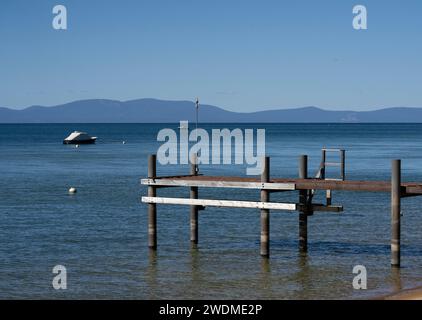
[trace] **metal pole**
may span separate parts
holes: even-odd
[[[199,98],[197,98],[196,101],[196,128],[195,133],[196,131],[195,137],[197,144],[198,142],[198,132],[199,114]],[[196,163],[195,170],[195,174],[196,176],[199,172],[199,168],[197,164]],[[196,153],[195,158],[195,162],[197,161],[197,157],[198,155]],[[192,171],[191,174],[193,174]]]
[[[198,142],[198,130],[199,114],[199,98],[197,98],[196,101],[196,142]]]
[[[198,128],[199,116],[199,99],[197,99],[196,104],[196,129]]]
[[[152,203],[148,203],[148,244],[150,248],[155,250],[157,247],[157,229],[156,208],[156,204]],[[149,155],[148,162],[148,179],[152,179],[156,177],[156,155]],[[148,186],[148,197],[156,197],[156,187],[152,186]]]
[[[270,253],[269,243],[270,233],[270,211],[267,209],[261,209],[261,239],[260,252],[261,256],[265,257],[269,257]],[[269,182],[270,172],[270,157],[263,157],[263,170],[261,174],[261,183],[265,183]],[[262,189],[261,192],[261,202],[269,202],[270,198],[269,195],[269,191]]]
[[[401,194],[401,160],[393,160],[392,163],[391,188],[391,265],[396,267],[400,267],[400,228]]]
[[[197,244],[198,242],[198,206],[193,205],[191,206],[190,207],[190,239],[193,244]],[[198,155],[194,154],[191,159],[190,174],[192,175],[196,175],[198,174],[197,165],[197,156]],[[193,199],[198,199],[198,187],[191,187],[190,190],[190,198]]]
[[[308,210],[306,209],[307,201],[307,190],[299,190],[299,203],[302,207],[299,212],[299,249],[302,253],[307,251],[307,224]],[[299,179],[308,179],[308,159],[307,155],[301,155],[299,159]]]

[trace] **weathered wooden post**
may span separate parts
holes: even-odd
[[[345,151],[346,150],[342,149],[340,151],[340,166],[341,176],[341,180],[345,181],[344,180],[346,179],[345,174]]]
[[[301,207],[299,211],[299,248],[301,252],[307,252],[307,220],[308,216],[307,201],[307,190],[299,190],[299,203]],[[307,155],[301,155],[299,159],[299,179],[308,179],[308,159]]]
[[[326,167],[325,169],[326,157],[326,149],[322,149],[321,159],[321,163],[320,165],[321,169],[319,170],[321,170],[320,177],[321,179],[325,179],[325,171]]]
[[[401,194],[401,160],[393,160],[392,163],[391,188],[391,265],[395,267],[400,267],[400,228]]]
[[[265,257],[269,257],[270,251],[269,245],[270,231],[270,213],[268,209],[261,209],[261,243],[260,250],[261,256]],[[263,166],[261,176],[261,183],[268,183],[270,175],[270,158],[266,156],[262,159],[263,163],[262,164]],[[269,202],[270,197],[269,196],[269,191],[261,188],[261,202]]]
[[[325,165],[326,161],[326,148],[322,149],[322,155],[320,167],[320,179],[324,180],[326,176],[326,169]],[[326,205],[328,206],[332,204],[332,193],[330,189],[328,189],[324,192],[326,192]]]
[[[148,243],[150,248],[155,250],[157,247],[157,226],[156,207],[156,203],[149,203],[148,206]],[[148,161],[148,178],[153,180],[156,176],[156,155],[154,154],[149,156]],[[156,187],[149,185],[148,188],[148,197],[156,197]]]
[[[190,239],[193,244],[197,244],[198,242],[198,206],[194,205],[190,206]],[[193,175],[198,175],[198,171],[197,156],[196,154],[193,154],[191,158],[190,174]],[[190,198],[193,199],[198,199],[198,187],[191,187],[190,190]]]

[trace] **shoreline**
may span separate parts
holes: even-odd
[[[397,292],[385,295],[375,298],[377,300],[422,300],[422,286],[412,288],[408,289],[403,289]]]

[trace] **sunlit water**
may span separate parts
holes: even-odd
[[[318,213],[309,218],[309,253],[302,256],[298,250],[298,215],[293,212],[273,212],[271,216],[271,258],[267,261],[259,256],[260,221],[259,211],[251,209],[208,208],[200,213],[199,247],[192,250],[189,239],[189,207],[158,205],[158,250],[155,255],[147,249],[147,208],[139,199],[147,190],[139,184],[139,179],[147,174],[147,156],[158,149],[157,134],[160,128],[171,127],[177,130],[177,125],[105,124],[65,125],[0,125],[0,298],[80,298],[151,299],[155,298],[202,299],[251,299],[335,299],[372,297],[420,284],[422,280],[422,198],[407,198],[403,200],[402,241],[402,269],[398,272],[390,269],[390,194],[376,193],[334,192],[334,204],[342,204],[346,208],[342,214]],[[422,181],[422,124],[249,124],[241,128],[266,128],[267,154],[271,155],[271,176],[292,177],[297,176],[297,159],[300,154],[310,155],[309,172],[313,175],[318,169],[321,146],[346,147],[347,179],[389,180],[390,174],[390,159],[402,158],[403,181]],[[259,200],[259,191],[199,189],[201,197]],[[62,141],[72,130],[84,130],[100,138],[96,145],[75,147],[62,145]],[[201,173],[223,175],[245,175],[245,166],[226,165],[222,166],[201,166]],[[59,264],[64,265],[68,271],[67,290],[57,291],[52,288],[52,268]],[[368,290],[352,289],[353,267],[358,264],[366,266],[368,274]],[[158,174],[188,174],[188,166],[158,166]],[[297,201],[297,193],[291,192],[271,196],[273,200]],[[160,195],[187,196],[189,191],[181,189],[158,190]],[[207,129],[240,126],[232,125],[203,125]],[[69,195],[67,191],[71,186],[79,188],[77,195]]]

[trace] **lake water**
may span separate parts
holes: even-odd
[[[317,213],[309,219],[309,252],[305,256],[298,251],[298,217],[296,212],[273,212],[271,216],[271,257],[268,261],[259,257],[260,220],[258,210],[246,209],[208,208],[200,213],[199,247],[192,250],[189,239],[189,208],[182,206],[158,206],[158,251],[152,254],[147,247],[147,207],[139,201],[147,190],[139,184],[139,179],[147,174],[147,155],[156,152],[159,144],[155,139],[159,130],[166,127],[177,128],[177,124],[41,124],[37,125],[0,125],[0,298],[139,299],[169,298],[188,299],[336,299],[373,297],[422,283],[422,198],[407,198],[402,201],[402,269],[395,271],[390,268],[390,194],[375,193],[333,192],[333,204],[345,205],[343,214]],[[403,181],[422,181],[422,124],[228,124],[224,125],[200,125],[204,128],[266,128],[266,153],[271,156],[271,176],[296,177],[298,155],[309,154],[309,174],[314,175],[319,166],[321,146],[346,148],[346,179],[389,180],[391,159],[402,158]],[[258,200],[258,190],[224,190],[200,189],[200,197]],[[62,141],[72,130],[82,130],[99,137],[97,145],[75,147],[62,145]],[[245,175],[245,166],[226,165],[222,166],[202,165],[200,173],[220,175]],[[354,290],[352,286],[354,265],[365,265],[368,275],[368,290]],[[53,267],[59,264],[67,267],[67,290],[57,291],[52,288]],[[159,175],[186,174],[189,166],[158,166]],[[297,193],[272,194],[273,201],[297,201]],[[186,189],[159,190],[159,195],[180,196],[189,194]],[[70,186],[79,188],[77,195],[68,195]]]

